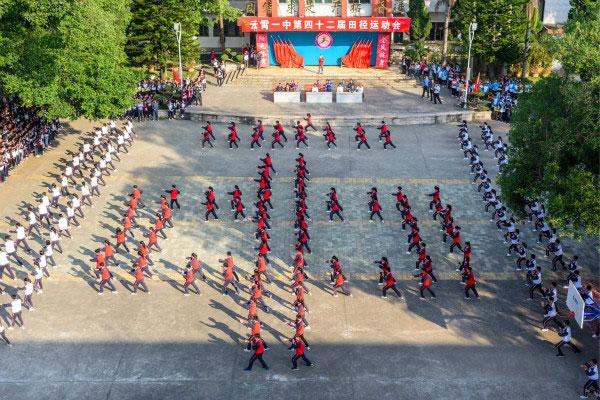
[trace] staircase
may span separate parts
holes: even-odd
[[[277,67],[271,67],[258,70],[250,68],[245,71],[235,79],[230,81],[227,85],[234,86],[272,88],[279,83],[285,84],[287,82],[295,81],[300,88],[315,83],[318,79],[322,84],[328,79],[332,81],[334,85],[341,80],[347,81],[352,80],[361,84],[366,88],[404,88],[415,87],[417,84],[414,79],[409,79],[395,70],[363,69],[355,69],[336,67],[326,67],[323,74],[316,74],[316,67],[310,66],[302,69],[284,69]]]

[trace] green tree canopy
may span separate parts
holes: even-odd
[[[424,0],[409,0],[409,6],[407,14],[411,19],[410,32],[411,40],[416,41],[424,40],[429,35],[432,25],[428,9],[425,5]]]
[[[82,116],[92,119],[117,115],[130,105],[135,91],[136,76],[128,66],[127,59],[123,49],[125,38],[125,28],[129,21],[128,0],[61,1],[43,0],[4,0],[0,5],[0,85],[5,92],[17,94],[25,106],[35,105],[42,107],[44,115],[49,118],[75,118]]]
[[[478,25],[472,46],[473,57],[489,65],[506,63],[511,64],[521,59],[524,46],[524,40],[527,23],[527,17],[525,11],[526,0],[458,0],[454,10],[454,27],[460,35],[464,48],[468,48],[468,31],[470,22],[475,19]]]
[[[174,27],[174,23],[181,23],[182,28],[181,49],[183,63],[189,63],[199,58],[200,44],[196,38],[201,20],[201,0],[132,0],[131,5],[132,18],[127,31],[127,40],[126,51],[132,63],[137,66],[155,66],[164,71],[169,65],[178,63],[178,46]]]
[[[509,152],[510,161],[509,166],[499,179],[504,199],[514,211],[521,212],[523,204],[522,195],[545,199],[551,222],[570,233],[598,235],[600,225],[600,188],[598,170],[600,163],[600,133],[598,129],[600,104],[600,80],[598,74],[600,17],[597,13],[595,17],[575,18],[567,22],[565,35],[555,41],[556,56],[565,68],[564,76],[553,75],[537,82],[529,93],[519,95],[519,103],[513,114],[509,136],[511,145]]]

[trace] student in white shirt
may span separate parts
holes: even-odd
[[[93,174],[91,174],[89,179],[90,187],[90,192],[93,196],[94,195],[100,196],[100,193],[98,185],[98,178]]]
[[[70,200],[70,202],[75,210],[79,212],[81,217],[84,218],[85,218],[81,205],[81,202],[79,198],[76,194],[73,194]]]
[[[23,263],[19,256],[17,254],[17,249],[15,243],[12,239],[10,235],[6,235],[5,238],[5,245],[4,243],[6,253],[10,261],[11,257],[13,259],[22,267]]]
[[[48,277],[50,276],[48,269],[48,263],[47,258],[45,254],[45,250],[43,249],[39,251],[39,256],[37,260],[40,267],[43,273]]]
[[[111,167],[112,170],[116,170],[116,168],[113,163],[112,161],[112,157],[111,153],[107,151],[104,155],[104,159],[107,165]]]
[[[117,151],[122,151],[126,153],[128,153],[128,150],[125,144],[124,134],[120,133],[117,137]]]
[[[43,271],[37,261],[35,261],[34,264],[34,281],[33,283],[34,289],[38,294],[42,294],[43,292]]]
[[[16,279],[14,272],[11,267],[10,264],[7,253],[4,251],[0,251],[0,279],[2,279],[5,270],[11,279],[14,280]]]
[[[63,252],[62,248],[60,244],[60,236],[57,231],[55,227],[51,227],[49,234],[50,237],[50,241],[54,249],[55,249],[61,253]]]
[[[90,191],[85,182],[86,181],[83,181],[80,186],[81,196],[81,202],[82,204],[86,204],[86,199],[90,206],[94,206],[93,205],[91,198]]]
[[[69,226],[67,218],[62,215],[64,214],[59,214],[58,221],[57,220],[58,227],[58,231],[60,235],[64,235],[70,238],[72,237],[69,230]]]
[[[21,224],[17,222],[16,225],[16,237],[15,244],[17,248],[18,248],[21,243],[25,249],[27,253],[31,253],[31,249],[29,245],[26,240],[26,234],[25,229]]]
[[[61,196],[61,190],[59,189],[55,183],[54,182],[51,186],[51,188],[52,198],[50,206],[54,207],[58,207],[60,198]]]
[[[15,325],[19,325],[21,329],[24,329],[24,325],[21,313],[22,313],[22,301],[16,294],[11,296],[12,299],[10,303],[3,305],[11,308],[11,324],[9,329],[13,329]]]
[[[2,338],[9,347],[12,347],[12,345],[10,341],[7,337],[6,335],[4,325],[3,327],[1,320],[0,322],[0,338]]]
[[[561,347],[566,344],[570,346],[574,353],[581,353],[581,351],[572,341],[570,324],[570,320],[564,320],[565,327],[560,330],[559,335],[561,336],[561,340],[554,346],[557,350],[556,357],[564,357]]]
[[[47,205],[45,204],[40,200],[40,204],[38,206],[38,212],[40,221],[41,223],[45,219],[47,224],[49,225],[51,224],[50,219],[50,217]]]
[[[106,147],[107,148],[107,152],[113,156],[117,161],[121,161],[120,157],[119,157],[117,152],[115,148],[111,142],[109,142]]]
[[[66,174],[63,174],[61,177],[61,186],[60,190],[62,195],[64,196],[68,196],[69,195],[68,186],[68,178]]]
[[[51,263],[54,268],[56,268],[57,264],[53,256],[53,246],[50,240],[46,240],[45,242],[44,251],[44,255],[47,261]]]
[[[28,223],[27,234],[29,237],[34,229],[35,229],[38,235],[41,236],[41,232],[39,228],[39,224],[37,220],[37,217],[34,211],[33,207],[29,206],[31,207],[28,207]]]
[[[33,311],[34,309],[32,298],[34,290],[34,286],[31,282],[28,276],[23,279],[23,287],[17,288],[19,290],[24,290],[22,305],[26,307],[29,311]]]

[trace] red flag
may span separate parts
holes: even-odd
[[[174,68],[176,67],[172,68],[172,72],[173,78],[178,84],[181,84],[181,77],[179,75],[178,68]]]
[[[479,89],[480,81],[480,74],[479,72],[474,85],[474,89],[473,91],[474,93],[478,93]]]

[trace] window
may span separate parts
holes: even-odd
[[[317,4],[331,4],[332,2],[332,0],[314,0],[314,3]]]
[[[362,4],[370,4],[371,2],[371,0],[360,0],[358,1]]]
[[[240,28],[235,21],[224,21],[224,29],[226,37],[238,37],[243,35]],[[220,37],[220,26],[216,20],[213,26],[213,37]]]
[[[200,25],[199,30],[199,36],[202,37],[206,37],[210,36],[209,34],[209,30],[208,26],[202,25]]]
[[[443,40],[444,28],[444,22],[432,22],[432,27],[429,34],[428,40],[433,41],[439,41]]]

